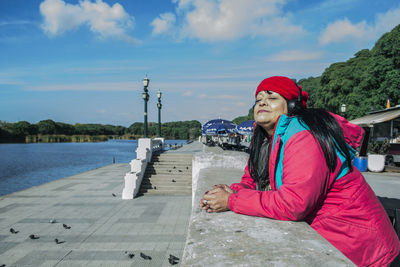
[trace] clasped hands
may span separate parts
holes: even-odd
[[[200,201],[200,207],[208,212],[220,212],[229,210],[228,203],[229,197],[232,193],[236,193],[235,191],[231,189],[228,185],[224,184],[217,184],[219,185],[214,185],[214,187],[210,190],[204,193],[203,197]]]

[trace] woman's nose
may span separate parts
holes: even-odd
[[[265,99],[261,99],[259,103],[260,103],[260,107],[261,106],[267,105],[267,100]]]

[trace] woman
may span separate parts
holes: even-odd
[[[282,220],[305,221],[358,266],[387,266],[394,260],[400,249],[400,242],[382,206],[360,172],[352,166],[351,161],[354,156],[355,148],[360,145],[363,134],[362,128],[348,122],[343,118],[320,109],[306,109],[308,94],[300,89],[290,78],[275,76],[262,81],[256,91],[256,102],[254,108],[254,116],[256,124],[250,147],[250,157],[241,181],[230,186],[218,185],[204,194],[199,205],[209,212],[219,212],[228,210],[247,215],[266,217]]]

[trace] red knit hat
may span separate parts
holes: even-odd
[[[299,90],[296,85],[294,81],[289,78],[281,76],[273,76],[263,80],[259,85],[255,93],[255,97],[257,97],[258,93],[262,91],[270,91],[275,92],[279,94],[288,100],[297,99],[299,94]],[[302,90],[302,103],[303,107],[307,107],[308,93]]]

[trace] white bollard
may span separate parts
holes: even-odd
[[[125,184],[122,194],[122,199],[133,199],[135,190],[137,177],[136,173],[129,172],[124,176]]]

